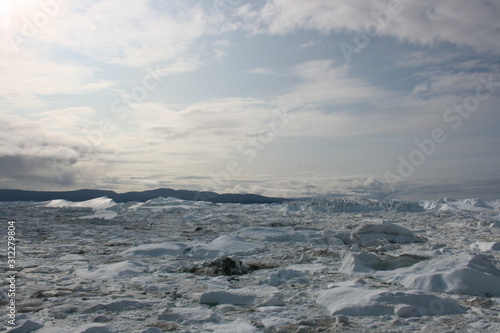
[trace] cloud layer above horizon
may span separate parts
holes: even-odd
[[[358,196],[378,198],[433,198],[443,196],[472,197],[500,197],[497,185],[500,174],[500,115],[498,108],[500,97],[500,2],[491,0],[468,1],[462,0],[354,0],[349,2],[333,0],[293,0],[141,1],[87,0],[75,2],[60,0],[7,0],[0,2],[0,72],[0,176],[2,187],[35,190],[56,190],[86,188],[103,188],[121,191],[166,187],[232,192],[248,192],[278,196]]]

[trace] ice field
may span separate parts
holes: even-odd
[[[500,330],[500,200],[466,199],[411,202],[337,199],[296,201],[280,204],[217,204],[162,198],[141,202],[117,204],[107,197],[76,203],[59,200],[41,203],[29,202],[2,203],[0,207],[3,227],[10,220],[16,220],[16,328],[7,325],[4,319],[0,328],[8,332],[67,333],[130,332],[144,333],[169,332],[495,332]],[[0,297],[3,318],[7,318],[8,285],[4,284]],[[9,276],[9,270],[3,265],[3,276]]]

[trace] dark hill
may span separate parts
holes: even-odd
[[[39,191],[7,190],[9,189],[0,190],[0,201],[33,201],[38,202],[59,199],[63,199],[69,201],[83,201],[105,196],[112,199],[116,202],[120,203],[134,201],[142,202],[159,197],[171,197],[185,200],[198,201],[206,201],[214,203],[240,203],[244,204],[267,203],[282,203],[287,199],[268,197],[252,194],[219,194],[214,192],[181,190],[177,190],[162,188],[159,189],[136,192],[117,193],[113,191],[105,190],[90,190],[86,189],[73,191]]]

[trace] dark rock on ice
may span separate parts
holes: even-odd
[[[204,262],[201,266],[196,265],[186,270],[189,272],[194,273],[199,275],[216,276],[224,275],[228,276],[237,275],[243,275],[249,273],[251,270],[251,265],[244,263],[240,260],[229,257],[223,256],[213,260]]]

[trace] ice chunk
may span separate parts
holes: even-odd
[[[392,243],[408,243],[423,242],[424,239],[415,235],[414,232],[400,226],[392,224],[367,224],[359,227],[352,231],[352,237],[357,243],[361,244],[372,240],[381,239],[385,239]]]
[[[88,219],[95,218],[112,219],[118,215],[118,213],[114,211],[108,211],[108,209],[118,205],[112,199],[105,197],[98,197],[100,198],[91,199],[86,201],[76,202],[72,202],[60,199],[50,201],[42,205],[48,207],[55,207],[59,208],[63,207],[84,208],[91,208],[96,211],[93,215],[83,216],[79,218],[85,219],[84,218]]]
[[[144,244],[137,246],[131,248],[122,252],[122,255],[127,256],[150,256],[154,257],[165,256],[173,256],[182,254],[186,252],[188,248],[188,245],[178,242],[163,242],[165,243],[160,243]]]
[[[80,269],[75,271],[76,275],[82,278],[92,280],[102,280],[125,279],[140,274],[148,270],[148,267],[145,265],[137,262],[131,261],[122,261],[117,263],[101,265],[96,268],[89,267],[89,269]]]
[[[496,251],[500,251],[500,242],[478,242],[480,241],[476,242],[470,246],[471,250],[478,250],[483,252]]]
[[[213,311],[207,308],[199,307],[194,308],[176,308],[166,309],[163,313],[159,315],[158,320],[168,321],[172,322],[176,322],[182,324],[189,324],[211,322],[216,322],[219,320],[217,314]]]
[[[284,306],[283,297],[277,288],[271,287],[266,288],[262,287],[257,288],[253,287],[244,287],[246,288],[221,290],[215,291],[209,291],[202,294],[199,302],[202,304],[207,304],[211,305],[222,304],[245,305],[270,306]]]
[[[399,256],[381,255],[361,251],[363,252],[349,253],[343,258],[342,265],[339,271],[346,274],[365,273],[369,273],[380,270],[384,271],[397,269],[403,267],[408,267],[427,259],[427,257],[408,254],[404,254]]]
[[[418,292],[396,292],[384,289],[370,290],[352,287],[338,287],[329,290],[318,292],[317,303],[326,306],[332,315],[365,316],[376,316],[397,314],[417,316],[434,315],[459,314],[467,312],[457,302],[452,299],[446,298],[441,298],[436,296]],[[416,312],[411,311],[415,309]]]
[[[73,207],[88,208],[92,208],[96,210],[102,210],[107,209],[113,207],[117,205],[112,199],[105,197],[98,197],[100,198],[91,199],[86,201],[76,202],[72,202],[64,200],[59,199],[50,201],[43,206],[50,207]]]
[[[500,270],[496,267],[484,257],[479,255],[471,255],[466,253],[462,253],[457,255],[444,255],[428,261],[423,261],[410,267],[397,269],[390,272],[377,272],[373,275],[388,282],[395,282],[412,289],[486,296],[500,296]]]
[[[224,235],[217,238],[210,243],[196,246],[191,251],[192,257],[198,259],[215,258],[224,255],[246,255],[253,254],[264,249],[264,247],[259,244],[246,241],[242,238],[228,235]]]

